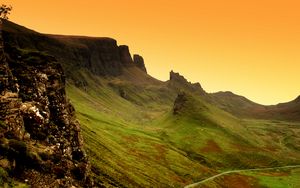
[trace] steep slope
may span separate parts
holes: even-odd
[[[294,164],[298,164],[300,140],[297,136],[300,132],[299,125],[283,122],[261,121],[243,121],[215,107],[194,95],[182,92],[166,112],[159,111],[143,107],[136,111],[136,104],[124,99],[113,92],[108,93],[111,89],[107,86],[102,86],[101,91],[97,92],[98,96],[74,87],[69,87],[68,94],[78,112],[78,117],[83,127],[87,150],[92,159],[93,170],[99,177],[99,181],[106,181],[102,176],[109,177],[112,182],[119,182],[115,186],[134,187],[180,187],[217,173],[216,170],[237,169]],[[142,116],[146,113],[156,118],[149,118],[149,116]],[[114,105],[118,100],[118,106]]]
[[[83,87],[88,84],[85,80],[80,79],[81,74],[80,70],[85,70],[94,75],[101,76],[117,76],[122,74],[124,68],[135,67],[143,72],[147,72],[144,64],[143,59],[140,55],[135,55],[133,60],[129,52],[129,47],[124,45],[118,46],[116,40],[110,38],[74,36],[50,35],[41,34],[5,20],[3,24],[3,36],[6,42],[13,46],[19,47],[20,48],[41,51],[55,56],[62,65],[69,81],[73,80],[76,85]]]
[[[28,184],[34,187],[53,187],[90,186],[92,185],[88,176],[90,167],[84,151],[82,137],[80,133],[80,126],[78,122],[75,118],[75,112],[73,107],[66,98],[65,91],[65,78],[61,67],[54,57],[35,51],[26,51],[15,48],[8,45],[3,46],[1,42],[0,59],[0,122],[1,126],[0,131],[0,159],[1,179],[0,186],[6,186],[14,184],[13,178],[18,181]]]
[[[220,92],[212,93],[211,95],[212,97],[211,102],[219,106],[220,108],[233,114],[240,117],[250,117],[255,116],[254,112],[252,111],[255,109],[259,112],[265,110],[266,107],[262,105],[253,102],[242,96],[237,95],[231,92],[227,91],[228,92]]]
[[[288,153],[294,155],[295,151],[284,143],[280,145],[276,142],[268,140],[278,136],[284,138],[290,134],[283,132],[294,128],[292,135],[295,136],[294,144],[299,144],[295,131],[300,131],[297,127],[286,125],[282,125],[283,122],[274,123],[267,121],[251,121],[241,120],[224,111],[213,106],[204,100],[189,94],[182,93],[178,95],[173,108],[173,113],[168,115],[158,122],[158,125],[164,125],[164,131],[172,143],[176,143],[177,147],[188,152],[202,156],[210,166],[225,168],[239,167],[244,168],[253,167],[263,165],[269,165],[295,160],[296,158],[292,157],[288,159],[284,156]],[[264,132],[257,133],[260,129],[265,129]],[[268,133],[273,136],[266,137]],[[275,151],[276,157],[273,156]],[[264,125],[269,127],[264,128]]]
[[[108,177],[114,182],[118,182],[115,186],[122,187],[181,187],[189,182],[190,180],[200,176],[204,173],[207,174],[212,174],[214,171],[199,163],[187,157],[186,153],[174,147],[172,143],[165,141],[164,135],[155,127],[148,126],[144,123],[135,123],[124,121],[122,117],[109,116],[104,112],[95,108],[84,99],[75,94],[71,96],[73,102],[76,103],[75,107],[78,111],[78,117],[83,127],[87,152],[91,157],[93,166],[93,172],[98,175],[99,181],[104,181],[103,176]],[[197,170],[191,174],[189,169]]]

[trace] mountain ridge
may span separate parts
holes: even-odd
[[[59,65],[58,70],[64,70],[65,74],[61,74],[61,81],[65,84],[66,94],[62,96],[57,95],[57,100],[62,100],[66,95],[75,107],[66,109],[68,113],[75,114],[80,123],[84,140],[84,148],[91,163],[90,173],[97,187],[182,187],[225,170],[299,164],[300,152],[299,154],[300,141],[298,137],[300,130],[299,124],[292,117],[298,118],[298,98],[293,102],[281,105],[277,109],[261,106],[257,109],[257,104],[241,96],[236,95],[230,92],[211,94],[206,92],[199,83],[191,83],[180,74],[171,71],[169,80],[164,82],[156,79],[147,74],[142,57],[135,55],[131,56],[127,46],[119,47],[114,39],[107,38],[99,39],[84,37],[52,36],[41,34],[26,29],[7,21],[4,30],[4,44],[9,55],[13,57],[12,65],[18,64],[18,53],[8,50],[11,48],[24,53],[21,57],[26,60],[24,64],[25,70],[32,73],[36,69],[45,66],[47,70],[51,68],[50,60],[56,60]],[[21,68],[15,68],[16,74],[23,81],[22,86],[37,83],[31,79],[43,80],[44,76],[40,74],[34,74],[30,77],[23,78]],[[38,92],[43,90],[39,83],[26,91],[22,97],[27,100],[36,95],[26,95],[33,90]],[[254,179],[247,176],[247,181],[251,181],[248,185],[258,185],[258,179]],[[39,121],[43,110],[33,109],[36,115],[35,119]],[[63,90],[62,84],[50,80],[50,84]],[[43,138],[43,134],[33,135]],[[287,114],[283,117],[282,108]],[[60,131],[63,135],[68,132]],[[58,126],[65,123],[58,122]],[[80,169],[76,169],[80,176]],[[295,114],[290,112],[295,109]],[[277,119],[289,120],[282,121]]]
[[[129,79],[132,83],[136,82],[140,79],[143,83],[150,82],[160,82],[160,84],[166,83],[171,88],[179,92],[181,87],[191,92],[195,92],[204,97],[207,101],[232,114],[244,118],[253,118],[268,119],[273,118],[281,120],[292,120],[300,121],[300,104],[295,100],[288,102],[275,105],[264,105],[258,104],[242,96],[237,95],[230,92],[230,94],[225,92],[208,93],[201,87],[200,83],[191,83],[178,73],[170,71],[170,78],[167,82],[160,81],[148,75],[142,56],[135,54],[132,56],[129,51],[129,47],[125,45],[117,45],[117,40],[107,37],[95,37],[75,36],[61,35],[41,34],[8,21],[4,21],[3,34],[7,41],[22,48],[26,48],[44,51],[52,55],[56,56],[61,63],[66,73],[67,80],[73,82],[79,87],[85,87],[89,83],[83,79],[79,79],[79,77],[84,77],[83,74],[92,74],[104,77],[122,77],[122,79]],[[144,74],[134,70],[136,68],[140,70],[146,74]],[[132,76],[125,77],[126,74]],[[38,43],[35,41],[44,41]],[[137,78],[134,74],[139,75]],[[137,72],[132,74],[129,72]]]
[[[58,59],[62,64],[68,76],[72,76],[71,72],[79,68],[88,68],[93,74],[104,76],[115,76],[120,75],[124,67],[135,66],[144,71],[147,71],[142,61],[133,61],[132,56],[130,55],[128,46],[124,45],[117,46],[117,40],[106,37],[97,37],[75,36],[58,35],[42,34],[18,25],[4,19],[3,28],[3,35],[7,38],[6,40],[10,39],[12,44],[20,47],[34,49],[42,51],[46,51],[51,54],[55,54],[60,59]]]

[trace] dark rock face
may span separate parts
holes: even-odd
[[[178,73],[176,73],[172,71],[170,73],[170,81],[173,81],[181,83],[188,83],[187,79],[186,79],[181,75]]]
[[[20,181],[25,181],[33,187],[52,187],[91,186],[88,176],[90,167],[87,158],[83,149],[83,140],[80,133],[80,126],[75,117],[74,109],[70,103],[66,98],[65,89],[65,78],[63,70],[61,66],[54,57],[39,52],[22,50],[5,43],[3,52],[3,45],[1,42],[0,51],[0,148],[0,165],[8,164],[0,167],[13,172]]]
[[[182,89],[184,89],[193,93],[197,93],[201,95],[205,95],[206,93],[201,86],[200,83],[192,83],[188,81],[183,76],[178,73],[171,71],[170,74],[169,86],[180,91]]]
[[[64,42],[67,40],[71,40],[75,46],[71,49],[64,49],[64,54],[60,54],[56,52],[60,50],[52,47],[52,42],[48,43],[48,46],[45,46],[44,50],[49,51],[50,54],[55,55],[62,64],[67,71],[69,66],[76,68],[84,68],[88,69],[92,73],[96,75],[103,76],[116,76],[122,74],[122,60],[120,55],[120,51],[116,41],[114,39],[104,38],[89,38],[71,37],[70,39],[60,36],[49,36],[48,40],[58,42],[65,46]],[[72,72],[68,72],[68,76],[72,76]],[[67,64],[68,60],[71,64]]]
[[[134,65],[133,62],[132,58],[129,51],[129,47],[125,45],[120,45],[119,47],[120,57],[121,61],[124,66],[132,66]]]
[[[146,67],[145,66],[143,57],[139,55],[135,54],[134,54],[133,58],[133,62],[137,65],[136,66],[146,73],[147,73]]]
[[[188,100],[186,94],[187,93],[182,92],[181,93],[180,92],[175,100],[173,108],[173,114],[175,115],[180,114],[181,110],[185,107],[186,103]]]
[[[66,36],[58,35],[44,35],[33,31],[8,21],[4,21],[3,35],[4,39],[9,42],[9,43],[22,49],[32,49],[38,51],[44,51],[53,56],[61,63],[67,78],[74,81],[78,85],[84,85],[89,84],[80,79],[78,79],[80,76],[79,70],[87,70],[93,74],[99,76],[109,77],[112,76],[117,76],[121,75],[124,68],[131,67],[141,67],[141,63],[134,63],[131,55],[128,46],[122,45],[118,46],[117,41],[111,38],[99,37]]]

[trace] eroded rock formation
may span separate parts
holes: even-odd
[[[186,101],[187,103],[188,99],[186,95],[186,93],[182,92],[181,93],[180,92],[175,100],[173,108],[173,114],[175,115],[179,114],[182,109],[186,106]]]
[[[74,80],[78,85],[82,86],[89,83],[84,82],[82,78],[78,79],[79,75],[78,70],[86,70],[95,75],[109,77],[122,75],[124,69],[131,67],[137,67],[143,70],[147,70],[139,57],[135,64],[127,45],[118,45],[115,39],[104,37],[92,37],[74,36],[52,35],[44,35],[8,21],[4,21],[3,27],[3,35],[6,41],[13,45],[23,49],[33,49],[37,51],[45,51],[49,54],[56,57],[63,67],[68,80]]]
[[[145,66],[143,57],[137,54],[134,54],[133,59],[134,62],[138,68],[139,68],[146,73],[147,73],[146,67]]]
[[[201,86],[200,83],[192,83],[188,81],[187,80],[187,79],[183,77],[183,76],[178,73],[171,71],[170,74],[170,78],[168,82],[169,86],[173,88],[173,89],[177,89],[179,91],[183,89],[184,89],[191,92],[195,92],[201,95],[205,95],[206,93]]]

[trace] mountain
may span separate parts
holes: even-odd
[[[61,111],[65,120],[55,116],[55,105],[50,107],[50,121],[56,121],[54,128],[59,130],[59,135],[73,135],[73,129],[63,129],[64,123],[70,122],[71,127],[78,127],[75,117],[79,121],[84,142],[78,138],[78,147],[88,156],[78,162],[87,165],[84,171],[86,183],[72,176],[72,170],[58,177],[53,175],[55,181],[63,182],[70,177],[74,178],[69,182],[77,186],[88,187],[90,182],[96,187],[183,187],[227,170],[261,168],[300,164],[300,128],[298,108],[299,98],[291,102],[274,106],[265,106],[254,103],[244,97],[229,92],[207,93],[199,83],[192,83],[178,73],[171,71],[169,80],[165,82],[156,79],[147,74],[144,59],[139,55],[131,55],[127,46],[117,44],[116,40],[109,38],[52,35],[39,33],[5,20],[3,27],[3,37],[5,53],[11,60],[7,64],[22,89],[18,98],[22,101],[33,100],[37,103],[45,99],[38,94],[42,90],[38,72],[46,71],[49,85],[46,89],[48,100],[59,101],[63,107]],[[233,174],[232,178],[256,187],[265,186],[260,174],[252,174]],[[235,186],[236,182],[220,178],[207,183],[207,187]],[[38,135],[52,135],[51,129],[41,123],[36,123],[37,128],[31,130],[33,134],[37,130]],[[5,176],[26,184],[33,185],[34,181],[23,179],[16,175],[6,173]],[[293,171],[282,171],[286,176],[279,176],[283,181],[295,176]],[[43,141],[37,141],[37,146],[43,148],[49,145]],[[69,164],[77,165],[78,161],[69,155]],[[269,179],[277,183],[276,175],[270,173]],[[59,73],[60,82],[53,78],[55,73]],[[68,144],[73,137],[63,136]],[[0,160],[0,168],[9,171]],[[40,105],[40,113],[46,106]],[[6,110],[15,109],[7,105]],[[12,86],[4,85],[4,90]],[[36,138],[32,138],[29,142],[34,142]],[[36,171],[40,176],[44,172]],[[60,92],[52,95],[51,92]],[[20,65],[19,55],[22,61]],[[6,104],[1,102],[2,107]]]
[[[45,52],[55,56],[62,65],[69,81],[73,81],[76,86],[84,87],[89,83],[84,78],[85,74],[89,74],[104,77],[113,77],[124,76],[129,69],[139,69],[137,70],[130,70],[129,73],[134,72],[141,72],[138,79],[135,78],[137,75],[125,75],[128,77],[130,76],[131,81],[136,80],[136,82],[144,80],[148,81],[150,80],[158,82],[158,81],[146,74],[146,69],[142,56],[135,54],[131,57],[128,46],[124,45],[118,46],[116,40],[109,38],[53,35],[44,35],[15,24],[11,22],[6,21],[3,28],[3,35],[13,45],[23,48],[27,48]],[[251,101],[244,97],[236,95],[231,92],[218,92],[207,95],[207,100],[216,105],[220,108],[239,117],[246,118],[274,119],[285,120],[300,121],[300,101],[296,99],[293,101],[276,105],[268,106],[261,105]],[[198,92],[200,96],[207,94],[203,89],[199,83],[189,83],[183,76],[178,73],[171,71],[169,81],[166,82],[170,87],[179,91],[182,88],[191,92]]]
[[[216,93],[212,93],[213,103],[217,105],[220,108],[239,117],[246,118],[272,119],[282,120],[295,121],[300,121],[300,96],[294,100],[286,103],[282,103],[275,105],[266,106],[255,103],[242,96],[237,95],[230,92],[218,92]]]
[[[40,51],[44,51],[50,54],[55,54],[56,56],[63,66],[68,78],[72,78],[75,81],[80,82],[74,74],[79,69],[84,69],[89,70],[92,74],[100,76],[116,76],[121,75],[123,68],[135,67],[146,73],[146,69],[142,57],[138,55],[134,55],[134,61],[131,57],[128,46],[124,45],[118,46],[116,40],[110,38],[74,36],[50,35],[44,35],[15,24],[8,21],[4,21],[3,34],[10,44],[14,46],[18,46],[21,48],[25,48],[34,49]]]

